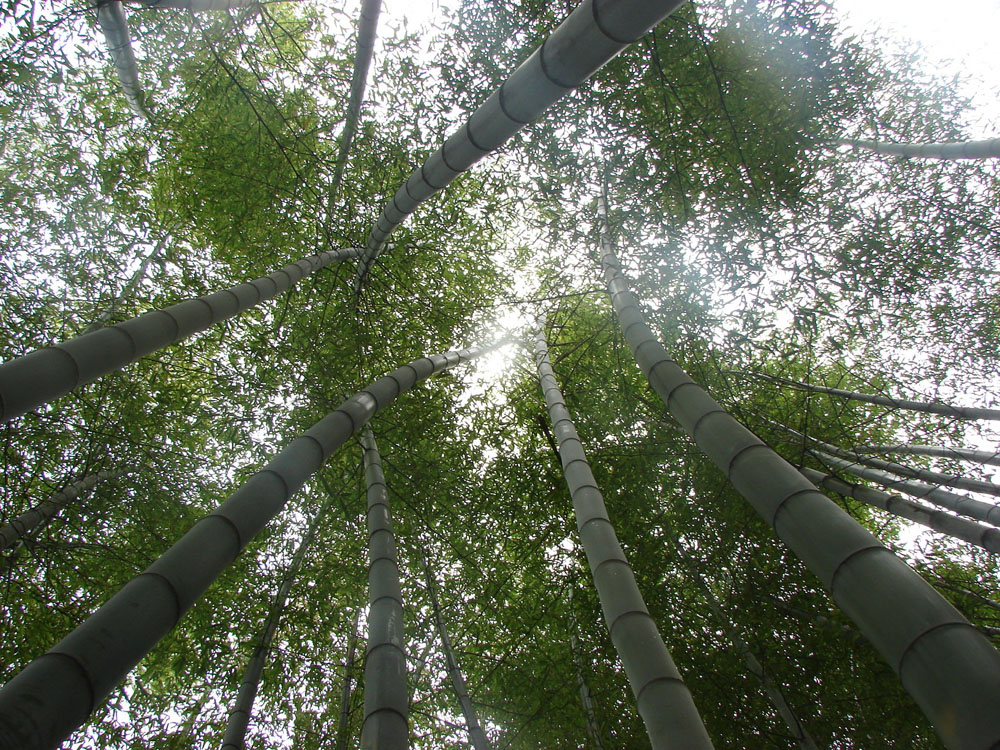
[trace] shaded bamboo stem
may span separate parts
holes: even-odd
[[[611,639],[622,662],[654,750],[665,748],[711,748],[712,744],[692,699],[646,607],[630,566],[619,544],[596,482],[551,367],[543,326],[540,321],[535,337],[534,355],[539,379],[558,446],[564,475],[570,492],[580,537],[593,577]]]
[[[858,477],[881,484],[887,488],[921,499],[925,499],[937,505],[964,516],[989,523],[995,526],[1000,526],[1000,507],[960,495],[929,484],[910,479],[904,479],[876,469],[863,466],[854,461],[837,457],[820,451],[814,451],[815,455],[824,463],[834,468],[849,472]]]
[[[407,675],[402,597],[390,506],[381,460],[371,429],[366,425],[360,433],[367,489],[369,548],[369,601],[368,634],[365,668],[364,716],[361,733],[361,750],[405,750],[409,747]]]
[[[939,446],[931,446],[908,443],[900,443],[895,445],[861,446],[854,449],[857,454],[884,454],[893,453],[907,455],[917,455],[955,459],[987,465],[1000,466],[1000,451],[975,450],[966,448],[954,448]]]
[[[601,733],[589,687],[584,675],[584,661],[578,639],[576,634],[579,628],[573,601],[573,585],[569,589],[569,612],[570,620],[569,641],[571,653],[573,659],[578,688],[584,712],[588,737],[596,750],[603,750],[603,743],[601,737]]]
[[[183,302],[35,351],[0,364],[0,422],[7,421],[111,372],[121,369],[147,355],[232,317],[287,290],[304,277],[334,262],[358,256],[358,249],[345,249],[320,253],[286,266],[264,277]]]
[[[915,143],[893,143],[861,139],[839,138],[834,143],[877,153],[881,155],[944,160],[962,160],[1000,158],[1000,138],[965,142],[947,142],[919,144]]]
[[[106,41],[107,47],[112,59],[121,88],[131,111],[148,122],[152,122],[152,117],[144,102],[144,94],[139,80],[137,65],[131,45],[130,35],[122,6],[119,0],[100,0],[97,5],[97,20]]]
[[[485,156],[497,150],[527,124],[537,119],[555,102],[583,83],[618,53],[644,36],[646,32],[683,4],[684,0],[622,0],[612,3],[595,0],[584,0],[549,36],[428,160],[416,169],[385,206],[370,233],[354,282],[354,290],[357,297],[371,268],[384,247],[388,237],[419,205],[444,188]]]
[[[765,694],[799,746],[803,750],[818,750],[817,746],[807,730],[785,698],[780,688],[773,680],[750,648],[739,629],[728,616],[704,579],[688,557],[679,539],[671,534],[678,557],[688,576],[695,581],[716,621],[736,648],[749,671],[759,683]]]
[[[984,748],[1000,741],[1000,665],[1000,656],[989,640],[929,585],[754,434],[741,425],[685,373],[654,336],[627,285],[608,236],[605,199],[599,198],[602,265],[613,307],[628,344],[640,367],[671,413],[707,455],[807,567],[814,572],[833,597],[894,670],[949,748]]]
[[[341,699],[336,740],[336,750],[346,750],[348,741],[348,724],[352,691],[353,674],[358,637],[359,622],[362,611],[360,607],[355,613],[352,623],[352,628],[348,640],[345,661],[345,674],[341,694]]]
[[[170,236],[165,236],[158,241],[154,248],[143,260],[120,293],[113,299],[83,331],[81,335],[88,334],[103,328],[113,315],[118,305],[125,302],[145,276],[149,266],[161,253]]]
[[[247,731],[255,700],[269,652],[283,612],[286,606],[292,586],[297,578],[303,561],[316,532],[332,501],[328,499],[310,523],[295,552],[283,576],[269,611],[262,634],[245,670],[236,701],[228,719],[222,743],[222,750],[243,750]]]
[[[845,482],[835,477],[807,468],[801,468],[800,472],[813,483],[877,508],[922,525],[939,532],[970,543],[995,553],[1000,553],[1000,530],[982,525],[875,489],[852,483]]]
[[[919,412],[937,414],[966,420],[1000,420],[1000,410],[974,407],[962,407],[939,403],[924,402],[856,392],[824,386],[808,384],[788,379],[772,376],[757,372],[752,374],[753,377],[812,392],[834,395],[862,402]]]
[[[475,708],[469,696],[464,678],[454,653],[441,610],[438,598],[435,579],[426,556],[422,561],[436,625],[453,690],[463,712],[470,741],[475,750],[491,750],[491,746],[482,728]]]
[[[90,714],[177,622],[308,479],[376,413],[420,381],[506,344],[502,341],[486,347],[423,357],[399,368],[352,397],[289,444],[212,513],[200,520],[153,564],[130,582],[47,653],[36,658],[0,690],[0,750],[40,750],[55,747],[86,720]]]

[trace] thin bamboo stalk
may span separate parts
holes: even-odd
[[[152,122],[152,116],[144,102],[144,95],[138,75],[138,70],[131,44],[130,35],[122,6],[119,0],[100,0],[97,5],[97,20],[103,34],[123,92],[131,111],[148,122]]]
[[[211,514],[201,519],[154,563],[125,586],[49,652],[35,659],[0,690],[0,750],[41,750],[55,747],[89,717],[90,713],[179,620],[315,471],[376,413],[425,378],[479,356],[505,343],[499,342],[491,346],[424,357],[402,366],[352,397],[285,448]]]
[[[816,393],[824,393],[862,402],[919,412],[937,414],[961,419],[976,420],[1000,420],[1000,410],[975,407],[963,407],[940,403],[924,402],[863,393],[824,386],[814,385],[759,373],[752,373],[753,377]]]
[[[286,266],[264,277],[183,302],[35,351],[0,364],[0,422],[7,421],[111,372],[121,369],[147,355],[232,317],[287,290],[302,278],[334,262],[358,256],[358,249],[345,249],[320,253]]]
[[[610,636],[624,667],[653,748],[683,748],[687,750],[713,747],[689,692],[646,607],[630,566],[619,544],[603,500],[551,367],[543,326],[540,322],[534,339],[534,356],[541,386],[557,442],[564,474],[571,496],[581,541],[589,563]]]
[[[447,669],[453,690],[463,712],[470,741],[475,750],[491,750],[491,746],[481,726],[475,707],[470,698],[464,678],[454,653],[441,610],[436,587],[435,579],[427,558],[425,556],[422,561],[436,626],[446,661]]]
[[[370,233],[354,282],[355,295],[359,295],[367,275],[384,247],[389,234],[423,203],[484,157],[498,149],[527,124],[537,119],[556,101],[585,82],[607,62],[682,5],[685,0],[584,0],[550,35],[428,160],[411,174],[385,207]]]
[[[982,525],[875,489],[843,481],[833,476],[804,467],[799,470],[805,477],[818,486],[821,486],[906,519],[995,553],[1000,553],[1000,530]]]
[[[819,451],[813,452],[824,463],[832,467],[849,472],[861,478],[878,483],[888,488],[917,498],[926,500],[964,516],[989,523],[995,526],[1000,526],[1000,507],[951,492],[929,484],[910,479],[903,479],[882,471],[860,465],[856,462],[838,457]]]
[[[253,706],[274,637],[294,583],[298,577],[304,558],[331,503],[329,498],[311,521],[296,550],[283,576],[270,608],[261,636],[245,670],[236,701],[230,713],[222,742],[222,750],[243,750],[247,731],[252,714]]]
[[[405,750],[409,747],[407,675],[403,607],[391,512],[385,480],[375,438],[367,424],[360,433],[367,489],[369,546],[369,599],[368,636],[365,665],[364,715],[361,733],[361,750]]]
[[[893,143],[861,139],[840,138],[833,141],[838,145],[846,145],[855,148],[874,152],[881,155],[944,160],[962,160],[1000,158],[1000,138],[966,142],[914,143]]]
[[[917,455],[955,459],[987,465],[1000,466],[1000,451],[977,450],[965,448],[955,448],[940,446],[931,446],[908,443],[901,443],[893,445],[861,446],[854,449],[856,453],[863,455],[868,454],[887,454],[892,453],[906,455]]]
[[[87,334],[99,330],[104,327],[114,314],[118,305],[126,301],[147,273],[149,265],[161,254],[170,235],[161,238],[156,244],[151,252],[145,257],[124,287],[120,294],[116,295],[112,300],[83,331],[82,334]]]
[[[989,640],[922,579],[752,433],[734,419],[675,363],[653,334],[625,280],[608,236],[604,196],[599,199],[602,265],[617,318],[636,361],[673,416],[777,534],[831,592],[834,599],[890,665],[936,729],[947,748],[981,750],[1000,741],[1000,656]]]
[[[583,672],[584,666],[584,661],[578,639],[576,634],[579,628],[575,612],[573,597],[573,585],[569,589],[569,598],[568,607],[570,620],[569,639],[570,649],[574,664],[578,690],[580,695],[586,723],[587,734],[593,747],[597,750],[603,750],[602,736],[589,686]]]
[[[352,623],[352,628],[348,640],[345,662],[345,673],[343,682],[336,740],[336,750],[346,750],[348,741],[348,724],[352,691],[353,674],[358,637],[359,622],[362,611],[360,607],[355,613]]]

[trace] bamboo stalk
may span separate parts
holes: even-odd
[[[35,659],[0,690],[0,750],[42,750],[55,747],[86,720],[92,711],[179,620],[315,471],[376,413],[425,378],[480,356],[506,342],[499,342],[490,346],[424,357],[402,366],[352,397],[287,446],[213,512],[199,521],[154,563],[125,586],[49,652]]]
[[[574,664],[577,684],[585,717],[587,734],[595,750],[603,750],[603,745],[599,723],[597,719],[593,701],[588,684],[583,673],[584,663],[577,635],[578,625],[573,602],[573,585],[569,589],[569,598],[568,607],[570,620],[569,639],[570,649]]]
[[[987,465],[1000,466],[1000,452],[994,451],[921,445],[909,443],[900,443],[894,445],[860,446],[854,449],[856,453],[863,455],[876,453],[881,454],[893,453],[907,455],[917,455],[955,459]]]
[[[341,694],[341,699],[336,740],[336,750],[346,750],[348,741],[348,724],[352,691],[353,674],[358,636],[359,622],[362,611],[360,607],[355,613],[352,623],[352,629],[348,639],[347,650],[345,661],[345,674]]]
[[[861,139],[840,138],[833,141],[838,145],[844,145],[863,150],[871,151],[881,155],[944,160],[962,160],[1000,158],[1000,138],[966,142],[914,143],[895,143]]]
[[[152,122],[152,117],[144,101],[144,95],[138,75],[138,70],[131,44],[130,35],[122,6],[119,0],[99,0],[97,7],[97,20],[105,39],[122,90],[131,111],[148,122]]]

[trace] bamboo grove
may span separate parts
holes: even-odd
[[[0,165],[5,212],[0,220],[0,419],[2,423],[0,748],[495,748],[900,747],[984,750],[1000,745],[999,460],[1000,181],[996,139],[969,132],[970,110],[954,82],[940,81],[886,40],[845,35],[833,7],[799,0],[585,0],[581,3],[462,1],[415,25],[393,3],[33,1],[7,7],[0,31]]]

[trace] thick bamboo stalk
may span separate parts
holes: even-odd
[[[688,577],[694,580],[705,599],[715,620],[738,651],[748,670],[758,682],[765,694],[799,746],[803,750],[818,750],[817,746],[809,733],[785,698],[780,688],[774,681],[749,646],[738,627],[726,613],[698,570],[688,557],[679,539],[671,535],[681,563]]]
[[[0,551],[6,550],[56,515],[63,506],[75,499],[82,493],[103,481],[116,479],[135,470],[116,469],[93,473],[69,484],[64,488],[50,495],[47,499],[0,527]]]
[[[771,449],[724,410],[674,362],[652,332],[627,285],[607,234],[605,202],[600,198],[602,264],[614,310],[635,359],[666,406],[702,450],[722,470],[737,489],[831,593],[836,602],[898,674],[903,685],[926,714],[947,747],[964,750],[982,750],[1000,742],[1000,655],[989,641],[929,585]]]
[[[630,566],[619,544],[603,500],[551,367],[543,326],[539,324],[535,337],[534,354],[539,379],[558,446],[564,474],[571,496],[581,541],[589,563],[610,636],[624,667],[654,750],[665,748],[711,748],[712,744],[692,699],[646,607]]]
[[[333,206],[342,183],[344,171],[359,119],[369,70],[373,56],[375,39],[382,0],[362,0],[362,4],[349,98],[343,129],[340,136],[334,174],[327,203],[327,221],[332,214]]]
[[[367,424],[360,433],[367,487],[369,549],[369,599],[368,636],[365,665],[364,715],[361,733],[361,750],[405,750],[409,747],[407,675],[402,597],[390,506],[381,460],[373,434]]]
[[[1000,410],[975,407],[960,407],[947,404],[916,401],[856,392],[824,386],[814,385],[754,372],[753,377],[816,393],[824,393],[862,402],[919,412],[937,414],[961,419],[976,420],[1000,420]]]
[[[910,479],[904,479],[876,469],[863,466],[854,461],[837,457],[820,451],[812,452],[828,466],[849,472],[861,478],[878,483],[886,487],[920,499],[924,499],[964,516],[989,523],[995,526],[1000,526],[1000,507],[960,495],[929,484]]]
[[[222,742],[222,750],[243,750],[247,731],[252,714],[253,706],[273,640],[288,600],[291,589],[298,576],[303,560],[330,505],[329,499],[311,521],[296,550],[283,576],[269,611],[262,634],[245,670],[236,701],[230,713]]]
[[[475,750],[491,750],[491,746],[481,726],[475,707],[470,698],[464,678],[454,653],[441,610],[438,598],[435,579],[428,561],[425,556],[423,563],[429,596],[431,601],[436,626],[446,661],[447,669],[453,690],[462,710],[471,744]]]
[[[578,689],[580,695],[586,723],[587,734],[593,747],[597,750],[603,750],[603,745],[601,732],[589,686],[583,672],[584,666],[584,661],[577,636],[578,626],[573,599],[573,585],[569,589],[569,598],[568,607],[570,620],[569,639],[571,654],[573,659]]]
[[[345,661],[345,674],[341,694],[341,699],[336,740],[336,750],[346,750],[348,741],[348,724],[352,691],[353,676],[358,636],[359,622],[362,611],[360,607],[355,613],[352,623],[352,628],[348,640]]]
[[[423,357],[399,368],[351,398],[292,442],[209,515],[199,521],[165,553],[47,653],[34,660],[0,690],[0,750],[41,750],[55,747],[83,722],[135,665],[177,622],[313,473],[378,411],[425,378],[484,354],[505,342],[491,346]]]
[[[0,364],[0,422],[7,421],[69,392],[104,375],[122,368],[149,354],[240,313],[287,290],[302,278],[334,262],[358,256],[359,249],[347,249],[320,253],[286,266],[264,277],[190,300],[38,350]]]
[[[123,92],[130,109],[136,115],[151,123],[152,117],[144,102],[144,94],[139,80],[137,66],[131,44],[130,35],[122,6],[119,0],[100,0],[97,5],[97,20],[103,34]]]
[[[856,453],[863,455],[868,454],[887,454],[916,455],[954,459],[987,465],[1000,466],[1000,451],[977,450],[965,448],[954,448],[939,446],[931,446],[908,443],[901,443],[893,445],[861,446],[854,449]]]
[[[1000,138],[965,142],[948,142],[919,144],[915,143],[894,143],[860,139],[841,138],[834,141],[838,145],[846,145],[858,149],[871,151],[881,155],[946,160],[959,160],[1000,158]]]
[[[995,553],[1000,553],[1000,530],[967,520],[876,489],[852,483],[845,482],[835,477],[807,468],[801,468],[800,472],[813,483],[906,519]]]
[[[384,247],[389,234],[423,203],[484,157],[498,149],[527,124],[539,118],[552,104],[585,82],[619,52],[642,37],[654,26],[683,4],[684,0],[584,0],[550,35],[428,160],[411,174],[385,207],[371,232],[354,281],[355,294],[359,295],[368,273]]]
[[[894,462],[863,456],[854,451],[846,450],[804,434],[786,426],[772,423],[791,435],[804,439],[813,445],[819,446],[824,452],[868,467],[931,483],[1000,497],[1000,487],[990,482],[945,474],[927,469],[915,468]]]

